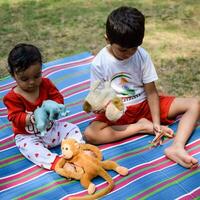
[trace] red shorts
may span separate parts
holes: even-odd
[[[145,100],[145,101],[135,105],[129,106],[128,106],[126,111],[124,115],[118,120],[116,122],[112,122],[110,121],[106,118],[104,113],[96,115],[96,118],[92,121],[99,121],[107,123],[109,126],[114,125],[120,125],[131,124],[135,123],[142,118],[145,118],[151,121],[152,121],[152,119],[150,109],[147,100]],[[174,96],[160,96],[160,116],[161,124],[165,124],[166,125],[173,123],[175,119],[168,119],[168,114],[171,104],[175,98]]]

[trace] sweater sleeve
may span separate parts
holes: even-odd
[[[25,108],[23,102],[19,99],[15,97],[15,95],[8,93],[3,99],[3,101],[6,107],[7,107],[8,113],[8,120],[12,122],[14,126],[24,128],[26,125],[26,117],[27,113],[25,112]]]
[[[64,99],[62,95],[53,83],[48,79],[47,78],[48,82],[48,86],[49,92],[48,90],[49,99],[58,102],[56,103],[64,104]]]

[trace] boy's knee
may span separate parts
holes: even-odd
[[[200,113],[200,100],[196,98],[192,98],[194,99],[191,99],[190,106],[190,108],[196,111],[199,111]]]
[[[93,144],[95,144],[95,140],[94,131],[89,127],[88,126],[84,132],[84,138],[86,141],[87,142]]]

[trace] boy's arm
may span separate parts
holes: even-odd
[[[154,82],[149,82],[151,83],[144,84],[144,88],[147,95],[147,98],[150,109],[151,114],[154,128],[154,131],[160,131],[160,103],[158,93]]]

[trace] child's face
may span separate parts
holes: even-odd
[[[112,55],[113,53],[113,56],[119,60],[124,60],[129,58],[137,51],[137,47],[129,48],[124,48],[119,45],[114,43],[114,45],[113,43],[110,47],[111,49],[110,48]]]
[[[41,78],[42,73],[41,68],[41,64],[39,63],[35,63],[37,64],[32,65],[27,69],[24,71],[16,73],[14,73],[14,77],[17,83],[18,87],[24,91],[31,93],[36,91],[40,85],[42,79]]]

